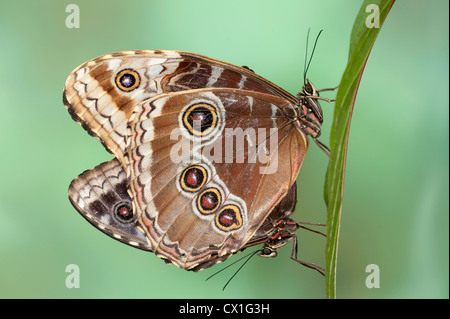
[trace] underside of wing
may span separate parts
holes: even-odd
[[[92,169],[86,171],[73,180],[69,187],[69,198],[72,204],[82,216],[98,229],[115,239],[135,247],[146,250],[150,250],[144,233],[137,222],[137,216],[133,210],[131,200],[127,192],[127,181],[125,172],[117,159],[103,163]]]
[[[159,94],[194,89],[217,87],[248,90],[282,97],[291,101],[295,101],[295,97],[268,81],[245,68],[191,53],[176,51],[142,50],[138,51],[123,51],[102,56],[89,61],[76,68],[67,78],[63,95],[63,101],[72,117],[78,122],[92,135],[99,139],[105,147],[109,151],[122,161],[126,143],[126,127],[136,105]]]
[[[130,122],[130,141],[127,147],[126,162],[129,172],[130,192],[136,209],[139,213],[141,225],[146,232],[152,249],[157,255],[174,263],[183,269],[192,269],[212,259],[219,261],[240,250],[259,228],[272,210],[283,198],[294,183],[308,146],[306,136],[294,125],[295,112],[288,100],[267,94],[243,90],[213,89],[191,90],[161,95],[143,103]]]

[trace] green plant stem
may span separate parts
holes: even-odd
[[[344,185],[347,150],[351,119],[357,92],[366,63],[373,45],[391,7],[395,0],[365,0],[356,18],[353,28],[350,41],[349,60],[341,80],[337,95],[330,138],[331,157],[328,168],[325,182],[324,197],[328,208],[327,223],[326,268],[326,297],[330,299],[336,298],[336,277],[338,246],[344,189]],[[376,5],[379,9],[379,27],[368,27],[366,20],[372,21],[369,16],[376,13],[372,10],[366,13],[366,8],[370,9],[369,5]]]

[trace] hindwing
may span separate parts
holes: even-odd
[[[135,247],[147,250],[151,250],[150,249],[143,230],[138,224],[137,215],[134,211],[131,199],[128,193],[128,181],[125,172],[117,159],[112,160],[101,164],[92,169],[85,171],[72,181],[69,187],[69,198],[72,204],[82,216],[98,229],[115,239]]]
[[[153,251],[161,257],[176,263],[181,268],[190,269],[216,256],[227,256],[238,251],[250,239],[272,210],[286,194],[295,180],[307,149],[306,135],[299,131],[287,116],[293,109],[286,99],[252,91],[211,88],[213,89],[192,90],[160,95],[141,104],[129,124],[129,137],[126,165],[129,171],[130,193]],[[201,119],[197,128],[192,123],[192,117]]]

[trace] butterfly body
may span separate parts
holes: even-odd
[[[63,100],[73,118],[95,137],[114,155],[114,159],[82,174],[74,180],[69,188],[69,198],[77,210],[95,226],[115,239],[139,248],[151,251],[167,261],[187,270],[199,270],[224,260],[233,254],[262,241],[274,251],[292,238],[296,228],[289,229],[289,217],[296,203],[295,181],[308,148],[308,136],[319,137],[322,114],[315,89],[309,81],[297,98],[246,68],[187,52],[150,50],[117,52],[88,61],[73,71],[66,81]],[[285,239],[277,240],[276,231],[281,231]]]

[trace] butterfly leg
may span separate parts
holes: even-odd
[[[317,95],[313,96],[309,96],[309,98],[321,100],[328,102],[333,102],[336,100],[334,99],[329,99],[322,97],[318,96],[320,95]],[[340,87],[339,86],[338,84],[338,86],[331,88],[325,88],[316,90],[316,92],[334,91],[335,90]]]
[[[326,224],[317,223],[303,222],[296,222],[297,227],[300,228],[319,234],[325,237],[327,237],[328,236],[324,233],[313,229],[302,225],[322,226],[326,226]]]
[[[323,143],[319,141],[315,136],[313,139],[313,140],[320,149],[327,155],[330,160],[331,158],[331,151],[329,147]]]
[[[297,258],[298,250],[298,241],[297,236],[294,236],[293,238],[294,240],[292,252],[290,258],[295,261],[306,267],[313,269],[317,271],[323,276],[325,277],[325,269],[313,263],[309,262],[302,261]]]
[[[321,100],[328,102],[333,102],[336,100],[334,99],[328,99],[323,97],[317,96],[309,96],[308,98],[314,99]]]
[[[332,91],[333,91],[339,88],[339,85],[335,86],[337,87],[329,88],[325,88],[316,90],[316,92]]]

